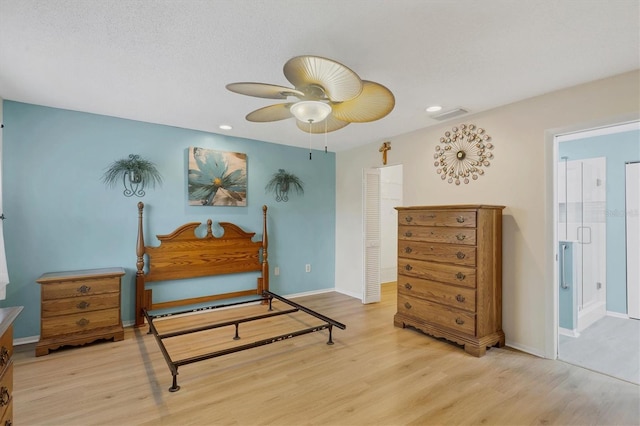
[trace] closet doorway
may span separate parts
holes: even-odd
[[[380,285],[386,283],[395,282],[397,278],[397,212],[394,207],[403,206],[403,165],[392,165],[379,168],[365,169],[363,179],[363,190],[364,256],[363,303],[374,303],[380,301]]]

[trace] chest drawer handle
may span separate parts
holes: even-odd
[[[459,294],[456,296],[456,300],[461,303],[463,303],[466,299],[463,295]]]
[[[406,222],[410,223],[411,221],[412,223],[412,217],[410,216],[406,216],[405,218]]]
[[[3,407],[9,404],[10,400],[10,394],[8,388],[4,386],[2,386],[0,390],[0,407]]]
[[[410,231],[406,231],[404,235],[407,237],[411,237],[412,236],[412,232]]]
[[[410,264],[406,264],[408,265],[405,265],[404,269],[408,271],[411,271],[413,269],[411,265]]]
[[[458,218],[456,219],[458,223],[463,223],[465,222],[465,218],[462,216],[458,216],[460,217],[456,217]]]
[[[411,247],[405,247],[404,252],[407,253],[411,253],[413,251]]]
[[[409,302],[405,302],[404,305],[406,309],[411,309],[412,307],[412,306]]]
[[[465,279],[466,278],[465,274],[464,274],[460,272],[459,272],[456,274],[456,278],[461,281]]]
[[[91,287],[89,286],[83,285],[77,289],[78,292],[84,294],[88,293],[91,289]]]
[[[405,283],[405,287],[407,290],[411,290],[412,289],[412,285],[409,283]]]
[[[89,324],[90,321],[84,318],[81,319],[76,322],[76,323],[78,326],[83,327]]]
[[[456,236],[457,240],[462,241],[467,237],[463,234],[457,234]]]
[[[90,305],[91,304],[85,301],[81,301],[81,302],[77,304],[77,308],[80,309],[85,309],[89,307]]]
[[[466,322],[464,320],[460,318],[456,318],[456,321],[455,319],[456,324],[461,325],[462,325]]]
[[[466,256],[466,254],[462,252],[460,252],[460,251],[456,253],[456,257],[459,259],[464,259]]]
[[[0,367],[4,367],[8,362],[9,358],[9,353],[8,349],[4,346],[2,346],[2,347],[0,350]]]

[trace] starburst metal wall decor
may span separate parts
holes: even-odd
[[[485,173],[483,167],[488,167],[494,155],[490,152],[494,147],[489,136],[483,128],[478,128],[473,124],[460,124],[459,126],[453,127],[451,131],[446,131],[439,144],[435,147],[434,164],[442,180],[459,185],[463,181],[466,185],[470,182],[469,178],[476,180]]]

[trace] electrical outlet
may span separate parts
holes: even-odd
[[[310,264],[306,264],[305,266],[305,270],[307,273],[311,272],[311,266]]]
[[[274,269],[274,274],[275,276],[279,276],[280,272],[280,269],[277,265]]]

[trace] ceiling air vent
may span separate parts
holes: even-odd
[[[464,109],[460,108],[456,108],[456,109],[449,110],[438,114],[432,115],[431,118],[441,121],[456,117],[468,113],[468,111]]]

